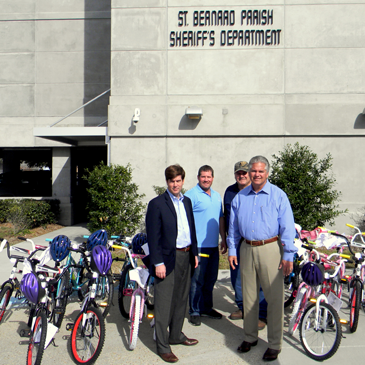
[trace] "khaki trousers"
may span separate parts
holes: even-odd
[[[243,241],[241,245],[240,254],[240,265],[243,297],[244,319],[244,340],[251,343],[258,339],[259,299],[259,289],[261,284],[268,305],[267,314],[268,348],[280,350],[282,345],[284,308],[284,283],[282,269],[278,269],[282,259],[282,250],[281,243],[277,241],[261,246],[257,246],[253,247]]]

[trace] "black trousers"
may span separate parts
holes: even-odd
[[[190,252],[176,251],[176,260],[174,270],[164,279],[155,278],[155,306],[154,311],[155,315],[156,343],[158,353],[167,353],[171,352],[170,344],[178,344],[184,342],[187,338],[182,332],[182,328],[184,322],[191,279]]]

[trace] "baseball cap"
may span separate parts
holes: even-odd
[[[249,166],[248,162],[244,161],[241,161],[237,162],[234,166],[234,173],[236,173],[238,171],[243,171],[248,172],[249,170]]]

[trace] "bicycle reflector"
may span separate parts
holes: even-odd
[[[59,262],[66,258],[69,252],[69,249],[71,245],[71,242],[67,236],[63,235],[59,235],[54,238],[51,243],[50,248],[50,252],[53,260],[57,262]]]
[[[102,229],[91,234],[88,239],[86,245],[87,250],[90,252],[92,251],[94,247],[99,245],[104,246],[106,246],[108,241],[108,236],[106,231]]]
[[[41,285],[40,279],[33,273],[28,273],[23,276],[23,277],[20,284],[21,288],[21,290],[26,298],[31,302],[35,304],[38,303],[39,299],[43,297],[45,294],[45,290]]]
[[[95,246],[92,251],[91,256],[91,269],[101,275],[106,275],[109,270],[110,270],[112,262],[112,256],[110,252],[106,247],[102,246]]]
[[[313,262],[307,262],[303,267],[301,271],[302,278],[305,283],[311,286],[317,286],[321,284],[324,280],[324,269],[323,265]]]

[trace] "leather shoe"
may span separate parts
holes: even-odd
[[[241,353],[245,353],[249,351],[250,351],[251,347],[257,346],[258,342],[257,340],[251,343],[244,340],[238,348],[237,351]]]
[[[196,339],[191,339],[187,338],[184,342],[180,343],[182,344],[180,345],[191,346],[198,344],[199,341]]]
[[[278,356],[281,351],[282,350],[277,350],[268,348],[263,356],[263,360],[270,361],[276,360]]]
[[[165,362],[174,363],[178,361],[178,358],[171,352],[169,353],[160,353],[158,354]]]

